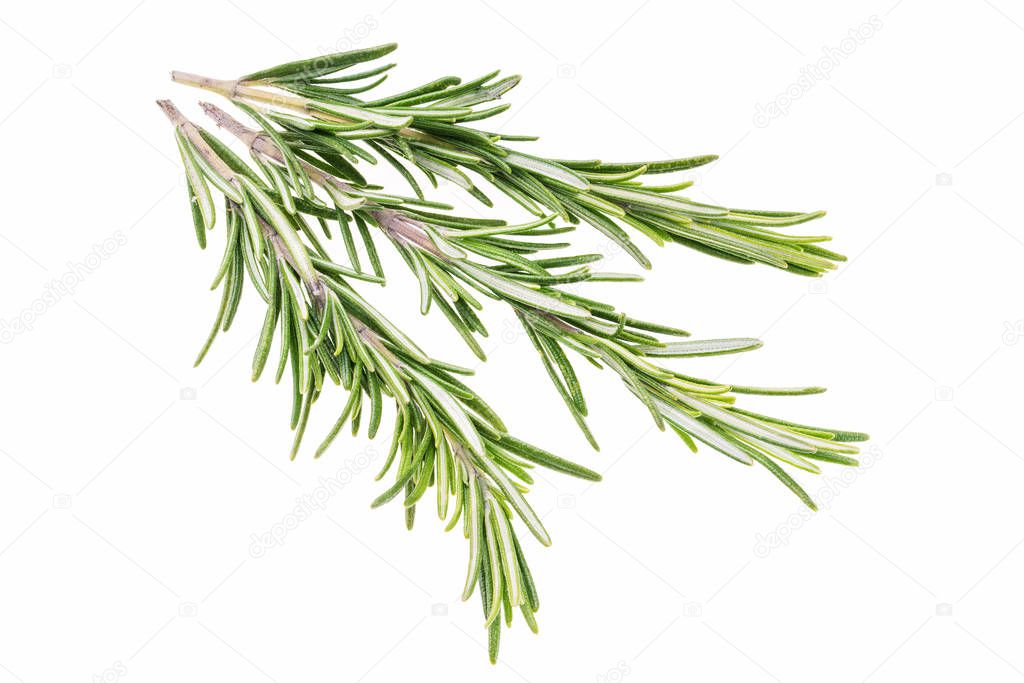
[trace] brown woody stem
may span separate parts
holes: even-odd
[[[227,181],[237,186],[238,182],[234,172],[216,153],[202,137],[197,126],[185,117],[171,101],[165,100],[157,100],[157,104],[163,111],[167,117],[195,147],[196,149],[217,173]]]

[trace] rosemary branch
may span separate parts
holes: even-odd
[[[678,373],[656,363],[651,359],[717,355],[755,350],[761,343],[750,338],[667,342],[650,332],[687,337],[684,331],[630,318],[609,305],[569,293],[557,285],[564,278],[522,255],[523,242],[494,242],[495,232],[508,231],[507,225],[481,229],[486,233],[448,229],[400,206],[382,206],[370,201],[353,210],[355,216],[377,225],[399,251],[421,282],[421,309],[425,314],[436,301],[458,332],[482,359],[483,351],[472,335],[487,333],[472,307],[457,307],[468,295],[460,283],[511,306],[538,352],[547,373],[580,429],[595,449],[599,447],[586,422],[587,406],[577,373],[565,349],[618,374],[632,395],[646,407],[659,430],[670,426],[691,450],[696,451],[695,439],[746,465],[761,464],[814,510],[816,504],[779,462],[817,475],[821,470],[814,460],[856,466],[854,442],[868,438],[860,433],[793,423],[735,407],[736,394],[802,395],[824,391],[816,387],[781,389],[731,386]],[[268,162],[285,165],[287,153],[264,132],[248,128],[215,105],[203,103],[202,108],[215,122],[247,144],[252,152]],[[322,189],[354,192],[353,186],[299,159],[298,168]],[[470,258],[470,250],[497,262],[497,266]],[[577,281],[595,280],[594,273],[577,271]]]
[[[643,185],[642,177],[692,169],[718,159],[713,155],[649,162],[606,163],[598,160],[557,160],[520,152],[500,143],[533,141],[535,137],[488,132],[467,125],[505,112],[509,104],[479,110],[478,106],[496,101],[520,82],[517,76],[496,80],[498,71],[467,82],[447,76],[404,92],[372,100],[358,97],[382,84],[393,63],[354,74],[329,78],[334,72],[387,55],[398,46],[390,44],[289,63],[227,81],[174,72],[171,78],[183,84],[199,87],[254,108],[283,127],[282,138],[302,152],[323,157],[326,152],[342,177],[362,179],[351,163],[360,157],[374,163],[379,157],[400,171],[418,197],[423,198],[421,187],[399,158],[421,171],[435,187],[439,176],[451,181],[489,207],[492,202],[470,175],[479,177],[538,217],[552,211],[569,223],[586,222],[598,230],[647,268],[651,264],[625,230],[633,229],[659,244],[672,241],[731,261],[762,263],[799,274],[817,276],[834,268],[844,257],[819,245],[827,236],[790,236],[777,230],[817,219],[825,213],[739,210],[697,202],[678,194],[692,184],[687,181],[664,185]],[[353,87],[348,84],[378,76],[375,80]]]
[[[534,632],[540,599],[512,521],[517,516],[541,544],[550,545],[550,536],[524,496],[533,480],[528,471],[536,465],[596,482],[601,475],[512,437],[496,413],[455,375],[471,372],[430,358],[350,286],[345,276],[380,281],[330,261],[298,213],[288,213],[270,183],[264,182],[205,131],[183,117],[170,101],[160,101],[160,106],[173,122],[189,181],[189,192],[197,232],[205,233],[213,224],[211,183],[224,194],[227,235],[224,257],[213,285],[223,287],[222,302],[212,331],[196,362],[201,362],[218,331],[230,328],[246,280],[258,291],[267,308],[253,363],[253,381],[262,375],[277,331],[280,350],[276,382],[290,366],[293,392],[291,427],[296,432],[291,455],[294,459],[304,434],[312,405],[320,397],[326,378],[345,388],[349,395],[334,425],[315,452],[319,458],[348,422],[356,434],[362,417],[368,414],[367,435],[374,438],[380,425],[385,396],[394,399],[396,415],[389,453],[378,479],[394,469],[396,481],[373,502],[374,508],[402,496],[407,526],[412,528],[416,506],[432,485],[436,491],[438,515],[449,531],[461,522],[470,548],[463,600],[478,591],[482,597],[491,659],[496,660],[502,620],[509,626],[516,606]]]
[[[384,236],[418,279],[421,312],[438,308],[478,358],[486,357],[476,337],[489,334],[478,314],[486,297],[508,305],[521,323],[549,377],[588,442],[598,448],[587,422],[588,406],[573,358],[613,371],[661,430],[671,429],[695,452],[699,441],[743,464],[763,466],[813,509],[814,503],[785,467],[818,473],[822,462],[853,466],[861,433],[799,424],[737,407],[740,395],[805,395],[824,391],[817,387],[775,388],[727,385],[684,374],[663,365],[661,360],[753,351],[761,342],[749,338],[696,340],[677,327],[637,319],[577,291],[586,282],[639,280],[635,275],[594,271],[599,254],[548,252],[571,246],[551,239],[587,223],[648,268],[650,264],[630,235],[638,232],[659,245],[672,241],[732,262],[765,264],[801,275],[820,276],[845,258],[821,246],[829,237],[790,235],[780,230],[816,219],[825,213],[739,210],[697,202],[681,194],[693,183],[648,184],[650,176],[698,168],[715,156],[629,163],[551,159],[522,152],[507,145],[537,138],[489,132],[469,125],[507,111],[509,104],[491,105],[520,81],[494,72],[470,81],[448,76],[399,93],[368,100],[395,64],[343,71],[393,52],[392,44],[282,64],[228,81],[172,71],[172,80],[226,97],[259,125],[252,129],[210,103],[201,105],[209,117],[247,146],[251,165],[164,100],[159,104],[173,124],[186,173],[196,238],[203,249],[217,216],[212,188],[223,197],[227,231],[225,249],[212,288],[222,287],[221,308],[196,363],[203,359],[218,332],[230,328],[245,284],[251,284],[267,307],[253,362],[253,381],[261,377],[276,336],[279,350],[275,381],[291,370],[293,459],[299,450],[311,408],[328,378],[349,392],[336,422],[315,452],[318,458],[348,423],[355,434],[367,413],[369,437],[378,433],[384,400],[393,399],[396,412],[390,450],[378,479],[393,471],[394,483],[372,503],[376,507],[402,495],[407,525],[412,526],[416,505],[434,485],[438,514],[449,530],[460,522],[470,547],[463,599],[480,592],[492,661],[496,659],[502,621],[509,625],[517,605],[530,628],[536,631],[537,592],[512,522],[517,517],[544,546],[551,540],[525,497],[535,465],[596,482],[599,474],[512,437],[496,413],[458,377],[472,372],[431,358],[348,283],[351,279],[383,284],[384,274],[372,232]],[[435,188],[443,177],[490,207],[487,187],[510,197],[532,217],[523,224],[454,215],[450,205],[427,198],[413,171],[419,171]],[[414,196],[395,195],[368,181],[358,166],[383,161],[400,172]],[[330,258],[319,238],[331,239],[337,230],[348,258],[344,265]]]

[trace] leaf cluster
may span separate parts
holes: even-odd
[[[224,95],[256,124],[251,128],[212,104],[201,105],[215,123],[241,141],[250,155],[245,161],[213,135],[186,119],[167,101],[159,103],[172,122],[184,166],[197,241],[205,249],[222,203],[226,245],[212,285],[222,296],[213,328],[196,361],[201,362],[218,333],[229,329],[248,283],[266,306],[253,363],[254,382],[270,363],[277,383],[291,376],[293,457],[297,457],[312,407],[330,382],[347,393],[334,425],[315,451],[319,458],[346,427],[374,438],[381,426],[385,402],[395,409],[390,449],[378,479],[390,474],[392,483],[373,503],[374,508],[400,499],[410,529],[419,503],[433,487],[437,513],[449,531],[459,525],[470,546],[463,598],[481,594],[492,662],[496,657],[502,622],[509,626],[517,606],[532,631],[540,599],[515,528],[523,524],[543,546],[551,539],[526,497],[535,466],[596,482],[600,475],[512,436],[494,410],[463,381],[470,370],[432,358],[357,291],[351,281],[384,284],[385,276],[375,239],[390,243],[416,278],[421,313],[438,310],[478,358],[486,359],[479,338],[489,334],[480,314],[487,299],[509,306],[537,352],[542,367],[587,441],[597,450],[578,362],[614,372],[660,430],[672,430],[692,452],[700,442],[740,463],[765,468],[813,509],[814,502],[792,475],[792,469],[818,474],[821,462],[856,466],[858,432],[810,426],[738,407],[741,395],[793,396],[819,393],[818,387],[772,388],[722,384],[677,371],[664,362],[751,351],[761,343],[748,338],[695,340],[675,326],[639,319],[580,292],[589,282],[636,282],[637,275],[597,271],[598,254],[574,253],[561,237],[585,225],[597,230],[645,268],[651,264],[632,238],[638,233],[658,245],[676,243],[732,262],[764,264],[800,275],[821,276],[845,258],[823,246],[826,236],[789,234],[786,229],[817,219],[824,213],[741,210],[699,202],[684,196],[692,181],[653,182],[653,176],[692,170],[716,160],[714,156],[620,163],[545,158],[514,146],[537,138],[486,131],[477,124],[509,109],[497,101],[520,81],[494,72],[466,81],[450,75],[399,93],[376,96],[395,64],[368,65],[396,49],[390,44],[277,65],[228,82],[174,71],[175,80]],[[423,181],[436,189],[441,180],[452,183],[489,208],[494,191],[511,199],[530,216],[521,222],[456,215],[451,205],[427,198]],[[409,188],[394,194],[368,179],[370,168],[381,163],[396,170]],[[337,235],[345,260],[335,260],[323,246]]]
[[[293,398],[291,426],[295,433],[291,456],[298,452],[311,410],[328,382],[342,387],[348,394],[336,421],[315,451],[318,458],[347,424],[355,435],[364,422],[370,439],[378,433],[385,401],[394,403],[395,417],[390,449],[378,479],[392,472],[394,483],[373,502],[374,508],[400,498],[409,529],[414,523],[416,506],[431,488],[435,489],[437,514],[450,530],[459,525],[469,542],[469,560],[463,598],[481,593],[492,659],[496,658],[502,620],[508,625],[517,607],[533,631],[540,599],[512,521],[518,518],[541,544],[550,545],[550,536],[524,495],[533,481],[530,471],[537,466],[592,481],[600,480],[599,474],[512,436],[494,410],[458,377],[471,371],[431,358],[351,286],[348,278],[380,282],[381,278],[332,262],[305,217],[276,193],[284,187],[301,194],[280,169],[261,176],[207,132],[182,118],[169,102],[161,105],[176,124],[175,134],[186,171],[195,227],[201,247],[217,221],[215,191],[222,196],[226,236],[224,252],[211,288],[223,291],[214,326],[196,361],[201,362],[218,333],[230,328],[247,282],[267,307],[253,360],[252,380],[262,376],[277,340],[276,383],[289,373]]]

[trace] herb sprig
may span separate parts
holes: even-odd
[[[174,81],[214,91],[237,103],[253,107],[284,128],[280,135],[303,158],[318,159],[343,178],[364,182],[353,162],[384,160],[400,172],[418,197],[423,198],[422,188],[406,164],[418,169],[435,188],[439,177],[452,182],[489,207],[493,203],[474,177],[485,181],[537,217],[553,212],[569,223],[585,222],[598,230],[647,268],[651,264],[626,231],[627,227],[660,244],[672,241],[734,262],[766,264],[798,274],[816,276],[833,269],[845,257],[821,246],[828,236],[794,236],[778,231],[819,218],[824,212],[787,212],[732,209],[694,201],[680,194],[691,181],[645,186],[642,178],[696,168],[718,159],[713,155],[658,161],[609,163],[598,160],[556,160],[518,151],[502,143],[535,141],[536,137],[488,132],[469,125],[505,112],[509,104],[478,108],[496,101],[520,82],[519,76],[500,78],[497,71],[466,82],[451,75],[397,94],[368,100],[362,96],[382,84],[394,63],[338,77],[333,74],[389,54],[398,46],[388,45],[287,63],[230,80],[220,80],[173,71]]]
[[[735,339],[664,341],[665,336],[678,338],[690,336],[682,330],[629,317],[610,305],[566,291],[558,285],[570,282],[631,279],[627,276],[593,273],[585,265],[593,255],[578,255],[552,259],[531,259],[530,255],[553,245],[523,238],[557,234],[561,230],[549,227],[554,214],[521,226],[427,213],[401,205],[383,206],[369,199],[351,210],[354,221],[377,226],[401,254],[420,282],[421,311],[425,314],[435,302],[469,346],[483,360],[484,354],[474,335],[488,333],[475,311],[481,307],[473,292],[510,304],[538,353],[546,371],[582,432],[595,449],[599,447],[587,424],[587,404],[577,373],[565,350],[570,351],[597,366],[609,368],[619,376],[633,396],[647,408],[658,429],[672,428],[692,451],[698,450],[694,438],[745,465],[761,464],[813,510],[817,505],[780,463],[816,474],[821,472],[815,460],[854,467],[858,450],[852,443],[866,439],[865,434],[793,423],[735,407],[737,394],[806,395],[824,391],[817,387],[786,388],[734,387],[676,372],[656,363],[658,359],[710,356],[749,351],[761,347],[757,339]],[[203,109],[219,125],[245,142],[259,163],[287,165],[289,150],[267,132],[248,128],[216,106],[204,102]],[[296,172],[329,195],[338,192],[354,195],[352,184],[299,159]],[[344,209],[336,207],[339,222],[348,222]],[[552,272],[565,267],[575,268],[568,273]]]
[[[346,278],[380,281],[330,260],[300,215],[289,212],[267,179],[262,179],[208,133],[183,117],[169,100],[158,103],[175,126],[175,135],[186,171],[196,231],[205,246],[205,234],[216,222],[212,184],[223,197],[226,234],[225,253],[212,285],[223,292],[213,328],[195,363],[201,363],[218,332],[230,328],[246,281],[253,285],[267,307],[253,362],[252,380],[262,376],[276,334],[279,351],[275,382],[290,368],[293,396],[291,426],[295,433],[291,455],[294,459],[304,435],[310,411],[329,379],[349,392],[335,424],[315,451],[318,458],[348,422],[354,435],[365,417],[368,437],[374,437],[380,426],[385,399],[393,399],[396,415],[390,449],[378,480],[393,470],[395,482],[372,503],[375,508],[401,496],[407,526],[412,529],[416,507],[432,485],[436,492],[436,512],[449,531],[461,523],[470,552],[462,599],[481,593],[492,662],[496,660],[502,620],[508,626],[517,607],[532,631],[537,629],[538,592],[512,521],[517,517],[543,546],[552,542],[540,519],[524,496],[533,480],[528,470],[537,466],[595,482],[601,475],[513,437],[493,409],[457,377],[471,372],[431,358],[351,287]]]
[[[197,241],[204,249],[222,199],[227,242],[212,287],[223,290],[215,324],[196,361],[201,362],[218,333],[230,328],[247,282],[267,306],[253,361],[253,381],[261,377],[277,342],[275,382],[291,374],[293,458],[297,455],[311,411],[328,379],[348,392],[335,423],[315,452],[319,458],[347,424],[355,435],[364,421],[371,439],[381,427],[384,404],[394,402],[395,416],[390,450],[378,480],[391,472],[394,482],[373,503],[374,508],[401,497],[408,527],[412,528],[416,506],[434,486],[438,514],[449,530],[461,523],[470,548],[463,598],[481,594],[492,663],[496,659],[502,620],[509,626],[516,606],[534,631],[538,594],[515,529],[521,523],[545,546],[551,540],[526,498],[535,465],[597,482],[599,474],[512,437],[496,413],[459,378],[472,371],[432,358],[352,287],[354,279],[383,285],[385,276],[373,235],[384,236],[418,279],[421,313],[437,308],[480,360],[486,357],[477,338],[489,334],[479,315],[487,298],[502,302],[514,312],[575,422],[595,450],[598,444],[587,423],[588,405],[576,364],[580,359],[616,374],[661,430],[671,429],[695,452],[699,441],[739,462],[764,467],[812,508],[816,505],[785,467],[818,473],[822,462],[853,466],[861,433],[804,425],[737,407],[738,398],[750,394],[781,396],[820,393],[819,387],[775,388],[727,385],[675,371],[661,361],[746,352],[761,346],[755,338],[692,340],[684,329],[636,318],[578,292],[587,282],[640,280],[636,275],[595,271],[600,255],[559,251],[571,245],[551,239],[590,224],[646,268],[651,265],[632,238],[638,232],[659,245],[675,242],[729,261],[765,264],[797,274],[819,277],[845,258],[821,246],[829,237],[790,235],[782,230],[816,219],[824,213],[739,210],[697,202],[683,195],[691,181],[651,184],[651,176],[699,168],[716,156],[627,163],[544,158],[509,146],[537,138],[489,132],[472,125],[505,111],[509,105],[494,103],[520,81],[494,72],[470,81],[448,76],[401,93],[371,98],[395,64],[349,69],[390,54],[394,44],[279,65],[229,81],[173,71],[173,80],[224,95],[259,126],[251,129],[210,103],[202,106],[215,123],[243,142],[252,160],[246,163],[215,136],[186,119],[168,100],[159,104],[172,122],[185,169]],[[446,179],[489,207],[495,190],[519,204],[531,217],[520,224],[454,215],[452,206],[427,198],[417,174],[434,186]],[[362,169],[382,161],[402,174],[411,195],[394,194],[368,180]],[[323,245],[337,234],[345,250],[345,263],[334,260]]]

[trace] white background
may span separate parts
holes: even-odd
[[[0,57],[5,65],[0,124],[4,209],[0,232],[0,382],[0,681],[386,681],[408,676],[503,681],[777,680],[782,681],[1017,680],[1024,675],[1022,610],[1024,442],[1019,426],[1024,343],[1022,188],[1024,8],[1009,0],[933,3],[916,0],[848,3],[546,2],[164,2],[130,0],[100,3],[6,3],[0,11]],[[168,82],[172,67],[226,78],[301,56],[389,41],[401,43],[390,90],[451,73],[472,77],[496,67],[525,75],[502,130],[539,133],[544,155],[619,160],[720,152],[722,160],[698,174],[695,195],[739,207],[830,210],[811,230],[829,233],[851,262],[823,281],[723,263],[683,249],[646,247],[656,266],[643,285],[605,285],[597,292],[640,316],[677,323],[702,336],[760,336],[766,348],[744,356],[683,364],[688,372],[740,383],[828,385],[826,396],[748,402],[778,415],[871,432],[862,469],[802,479],[824,508],[813,516],[765,472],[742,467],[707,449],[695,456],[657,429],[609,372],[582,371],[602,452],[589,452],[507,312],[495,304],[488,311],[490,358],[473,382],[518,433],[607,474],[599,486],[543,474],[531,496],[555,540],[553,548],[526,547],[541,591],[540,636],[518,624],[503,636],[501,664],[487,664],[479,604],[458,602],[466,548],[422,506],[416,529],[406,533],[398,506],[369,511],[384,444],[344,437],[318,462],[310,451],[340,405],[340,392],[322,397],[300,459],[287,461],[289,390],[247,380],[260,311],[250,289],[236,323],[198,370],[191,367],[218,301],[206,288],[219,259],[220,229],[205,254],[196,248],[170,128],[152,101],[169,95],[198,120],[197,93]],[[419,319],[413,281],[389,253],[391,283],[371,295],[438,357],[473,363],[439,316]],[[325,505],[257,558],[250,538],[283,524],[300,496],[317,495],[323,477],[346,482]],[[467,214],[478,210],[444,187],[437,193]],[[580,230],[579,248],[602,248],[592,231]],[[823,59],[832,67],[828,79],[804,74]],[[633,270],[628,258],[612,253],[608,269]],[[772,101],[786,113],[754,119]],[[74,290],[47,296],[55,278]],[[866,24],[871,37],[847,40]]]

